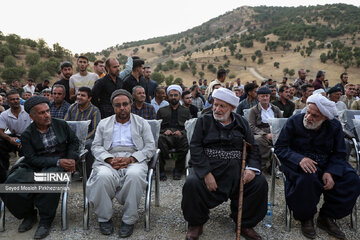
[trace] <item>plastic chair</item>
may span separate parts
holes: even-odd
[[[84,201],[83,206],[84,210],[83,227],[84,229],[88,229],[88,218],[84,217],[89,215],[89,204],[86,197],[86,183],[87,179],[86,174],[86,163],[85,156],[88,151],[85,148],[85,143],[88,132],[88,127],[91,121],[90,120],[86,121],[67,121],[68,124],[73,131],[74,131],[80,142],[79,151],[80,153],[79,158],[82,163],[82,167],[84,174],[83,179],[82,177],[83,187]],[[67,213],[67,206],[68,192],[67,188],[62,192],[61,213],[61,222],[62,230],[66,230],[68,228]],[[0,231],[5,231],[5,206],[3,201],[1,201],[0,206]],[[14,165],[18,164],[23,161],[24,157],[20,157]],[[71,184],[67,181],[66,185],[67,187]]]
[[[194,130],[197,120],[197,118],[193,118],[188,120],[187,120],[184,125],[185,125],[185,129],[187,133],[187,139],[190,146],[191,139],[194,131]],[[190,149],[189,149],[186,156],[185,164],[186,172],[186,176],[190,175],[189,174],[189,168],[188,164],[191,156],[190,155]]]
[[[295,109],[292,115],[296,115],[301,113],[303,109]]]
[[[250,110],[250,109],[243,109],[243,118],[245,118],[248,122],[248,118]]]

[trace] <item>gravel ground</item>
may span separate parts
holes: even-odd
[[[186,233],[185,224],[180,206],[181,200],[181,191],[185,178],[183,177],[181,181],[168,180],[160,183],[160,207],[155,207],[153,202],[151,210],[151,228],[150,232],[146,232],[144,228],[144,203],[145,199],[143,198],[139,211],[140,218],[135,227],[133,235],[127,239],[141,240],[145,239],[158,240],[162,239],[171,240],[184,239]],[[115,209],[113,219],[115,231],[111,236],[104,236],[99,231],[97,219],[94,213],[90,209],[90,225],[89,230],[85,231],[82,228],[82,188],[81,182],[73,182],[71,188],[71,192],[69,196],[68,210],[69,229],[65,231],[61,231],[60,212],[60,204],[57,215],[53,223],[50,235],[45,239],[94,239],[98,240],[103,239],[117,239],[119,227],[121,222],[122,208],[118,202],[114,200],[114,207]],[[290,232],[284,231],[284,210],[285,206],[283,186],[282,180],[278,179],[276,182],[276,204],[273,208],[273,226],[268,229],[260,222],[255,228],[264,239],[282,239],[295,240],[307,239],[301,234],[299,222],[292,220],[292,228]],[[235,234],[234,229],[235,225],[229,217],[230,211],[230,203],[226,202],[212,210],[211,209],[210,219],[204,227],[204,232],[200,239],[235,239]],[[0,233],[0,239],[32,239],[35,231],[36,227],[25,233],[18,233],[17,228],[20,222],[7,211],[6,214],[6,228],[5,232]],[[337,222],[345,233],[348,240],[360,240],[360,234],[350,230],[350,218],[347,217]],[[317,239],[335,239],[322,230],[317,228]],[[269,184],[270,186],[270,176],[266,175]],[[359,222],[357,228],[360,233]],[[360,216],[359,206],[358,208],[358,215]],[[154,194],[151,199],[154,201]]]

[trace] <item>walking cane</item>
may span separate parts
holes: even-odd
[[[243,144],[242,161],[241,168],[240,183],[239,195],[238,210],[237,223],[236,240],[240,240],[241,228],[242,209],[243,199],[243,191],[244,187],[243,178],[245,168],[247,152],[247,148],[252,149],[252,145],[243,140]]]

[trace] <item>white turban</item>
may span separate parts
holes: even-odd
[[[321,88],[316,90],[312,93],[314,94],[312,95],[319,94],[325,93],[324,89]]]
[[[336,106],[335,102],[331,101],[322,95],[320,94],[314,94],[309,97],[308,98],[306,102],[307,104],[312,103],[314,103],[322,114],[330,120],[334,119],[334,117],[338,115]]]
[[[223,101],[235,107],[237,107],[239,103],[239,99],[236,95],[235,93],[230,90],[226,88],[217,88],[219,89],[215,89],[212,94],[212,97]]]
[[[167,89],[167,93],[168,95],[171,90],[175,90],[179,92],[181,96],[182,94],[182,88],[178,85],[170,85]]]

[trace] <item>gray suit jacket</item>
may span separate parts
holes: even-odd
[[[132,140],[135,146],[136,151],[131,154],[138,162],[149,161],[156,151],[154,138],[150,126],[146,120],[136,115],[131,113],[130,115]],[[113,115],[100,121],[97,127],[94,140],[91,149],[96,161],[99,161],[103,163],[105,159],[114,157],[114,155],[109,152],[112,144],[114,123],[115,119],[115,115]]]
[[[269,124],[265,123],[262,122],[261,115],[261,107],[259,102],[258,104],[251,108],[249,112],[249,114],[248,121],[251,129],[254,135],[264,135],[270,133],[270,129]],[[280,109],[276,106],[270,103],[270,107],[271,107],[274,113],[274,118],[282,118],[282,114]]]

